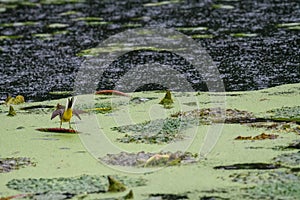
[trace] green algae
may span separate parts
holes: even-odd
[[[220,4],[214,4],[213,3],[212,8],[219,9],[226,9],[231,10],[229,9],[234,9],[234,6],[230,5]]]
[[[71,10],[69,11],[63,12],[58,15],[62,16],[66,16],[80,14],[80,12]]]
[[[239,182],[233,182],[229,176],[233,171],[219,170],[214,170],[213,167],[230,163],[268,162],[283,152],[271,148],[277,145],[286,145],[300,136],[287,132],[281,133],[274,129],[269,129],[280,135],[278,140],[254,142],[232,140],[239,135],[256,135],[261,133],[261,129],[248,127],[243,125],[226,123],[223,127],[221,136],[216,145],[204,160],[191,165],[182,165],[163,168],[154,172],[141,174],[148,183],[142,188],[132,187],[120,179],[127,187],[133,191],[135,199],[145,199],[145,191],[149,194],[184,194],[188,192],[189,199],[199,199],[199,197],[215,197],[225,198],[232,194],[231,199],[236,199],[248,195],[251,200],[251,194],[240,189],[256,184],[249,181],[249,186]],[[104,164],[100,164],[99,160],[94,159],[83,146],[78,135],[69,136],[49,134],[40,134],[33,130],[38,127],[57,126],[56,122],[50,121],[51,111],[36,113],[29,113],[18,110],[22,106],[14,106],[19,114],[13,118],[6,117],[4,113],[0,117],[5,126],[0,135],[6,141],[0,145],[1,156],[10,157],[17,154],[35,158],[38,164],[36,167],[27,167],[13,173],[1,174],[0,196],[11,196],[18,192],[8,188],[4,185],[12,179],[29,178],[36,178],[71,177],[83,174],[94,174],[99,176],[117,173],[120,176],[123,172],[112,169]],[[250,112],[255,116],[260,115],[265,116],[267,111],[277,108],[298,106],[299,92],[286,94],[282,93],[292,88],[300,88],[299,84],[292,84],[259,91],[243,92],[226,92],[226,99],[227,108]],[[120,106],[115,112],[110,115],[97,114],[102,129],[112,142],[130,153],[144,150],[148,152],[159,152],[162,145],[156,144],[152,145],[140,143],[138,145],[115,142],[115,139],[121,135],[110,128],[118,125],[114,121],[113,117],[121,113],[125,108],[129,108],[137,124],[149,121],[147,108],[158,104],[157,99],[138,104],[130,103],[125,107]],[[198,97],[195,92],[188,95],[180,95],[174,91],[175,103],[179,102],[183,105],[180,109],[176,103],[172,110],[161,109],[166,113],[166,117],[178,111],[187,112],[198,108],[196,106],[183,104],[189,102],[197,102],[201,109],[213,107],[210,98],[213,96],[203,91]],[[203,142],[206,132],[210,125],[204,126],[201,123],[193,143],[187,150],[193,154],[199,152],[199,147]],[[80,194],[88,199],[118,198],[125,195],[126,191],[124,193],[115,195],[106,193],[96,194]],[[155,97],[161,99],[163,93],[148,92],[132,93],[132,96],[149,97]],[[62,100],[53,100],[42,102],[28,102],[24,106],[45,105],[55,105]],[[215,191],[219,188],[223,189],[218,193],[208,193],[202,191]],[[7,107],[0,104],[0,110],[7,112]],[[147,167],[142,170],[155,170],[159,168]],[[105,144],[99,142],[99,148],[106,148]],[[176,140],[172,143],[181,144],[184,140]],[[243,173],[251,172],[257,172],[257,170],[244,170]],[[84,114],[81,123],[88,120]],[[179,184],[170,184],[170,178]],[[78,107],[85,102],[78,100]],[[87,135],[96,130],[82,133]],[[97,102],[108,101],[100,98]],[[274,171],[282,171],[286,169],[279,169]],[[137,174],[130,174],[131,178]],[[266,98],[271,100],[260,101]],[[17,127],[25,127],[18,130]],[[62,147],[69,150],[61,150]],[[298,165],[290,165],[297,168]],[[183,135],[187,134],[184,129]],[[76,153],[85,151],[87,153]],[[278,187],[285,187],[279,184]],[[294,195],[288,192],[287,195]],[[274,93],[278,95],[268,95]],[[104,155],[100,154],[97,158]],[[291,179],[295,178],[294,174]],[[268,184],[269,177],[266,181]],[[264,187],[260,185],[256,187]]]
[[[171,51],[175,49],[160,48],[148,46],[139,46],[137,47],[131,46],[124,44],[114,44],[108,47],[94,48],[92,48],[83,50],[78,53],[77,56],[96,56],[102,53],[122,52],[126,51],[126,52],[139,50],[158,51]],[[90,22],[91,25],[91,23],[95,25],[95,23],[98,24],[107,24],[107,22],[94,22],[96,23]]]
[[[293,22],[289,23],[286,23],[278,24],[277,27],[282,28],[286,27],[289,28],[296,27],[300,26],[300,22]]]
[[[0,27],[12,27],[27,26],[33,26],[38,24],[38,22],[31,21],[27,21],[25,22],[20,22],[6,23],[0,24]]]
[[[43,4],[55,4],[59,5],[60,4],[66,4],[75,3],[86,2],[86,0],[41,0],[40,3]]]
[[[0,41],[3,40],[8,39],[6,40],[15,39],[19,39],[23,37],[24,36],[18,35],[0,35]]]
[[[86,22],[93,21],[101,21],[104,19],[100,17],[93,17],[89,16],[91,17],[81,17],[73,19],[75,21],[88,21]]]
[[[143,5],[146,7],[150,7],[161,6],[171,4],[178,3],[182,2],[179,0],[173,0],[169,1],[163,1],[151,3],[147,3]]]
[[[255,33],[234,33],[230,34],[232,37],[255,37],[258,35]]]
[[[175,29],[179,31],[184,31],[193,32],[200,31],[204,31],[208,30],[208,27],[204,27],[198,26],[200,27],[176,27]]]
[[[214,37],[212,34],[197,34],[190,36],[194,39],[203,39],[207,38],[210,39]]]
[[[49,24],[48,27],[51,28],[55,28],[53,29],[58,28],[65,28],[69,26],[68,24],[58,23],[51,23],[53,24]]]

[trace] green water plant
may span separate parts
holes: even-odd
[[[158,103],[161,104],[165,107],[163,108],[172,108],[172,105],[174,102],[172,98],[171,92],[168,90],[167,90],[165,95],[163,99]]]
[[[168,143],[176,140],[177,139],[183,139],[182,131],[186,129],[191,127],[196,124],[197,124],[197,120],[193,119],[167,118],[162,120],[160,119],[145,122],[137,124],[121,126],[117,127],[113,127],[112,130],[117,131],[121,133],[125,133],[124,137],[117,140],[124,143],[147,143],[151,144],[160,143]]]
[[[13,170],[17,170],[24,167],[29,166],[34,166],[37,164],[34,162],[30,160],[32,159],[25,157],[12,157],[10,158],[0,158],[0,173],[5,173],[9,172]]]

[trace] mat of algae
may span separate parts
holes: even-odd
[[[91,155],[80,139],[92,133],[80,130],[79,134],[67,134],[44,132],[38,132],[37,128],[59,127],[59,119],[49,120],[52,112],[57,103],[65,104],[66,99],[13,105],[17,113],[14,117],[7,116],[9,107],[5,105],[0,105],[0,122],[1,126],[0,149],[0,197],[4,198],[20,195],[31,195],[22,198],[35,199],[125,199],[131,190],[135,199],[267,199],[294,199],[299,197],[300,163],[296,160],[300,158],[296,143],[299,142],[299,110],[300,84],[291,84],[258,91],[244,92],[226,92],[226,109],[243,111],[247,116],[271,120],[266,122],[234,123],[218,121],[223,126],[221,134],[216,144],[210,153],[203,158],[199,150],[211,125],[209,117],[206,122],[193,123],[175,130],[182,136],[174,140],[151,143],[121,142],[120,138],[134,133],[119,132],[113,128],[138,125],[139,129],[143,131],[148,129],[141,129],[140,125],[148,121],[168,119],[178,112],[195,114],[194,110],[211,108],[215,97],[223,94],[202,92],[198,93],[181,93],[171,92],[175,104],[167,110],[159,102],[164,96],[164,92],[140,92],[130,94],[132,99],[140,99],[140,101],[131,101],[128,97],[96,95],[94,108],[89,107],[86,102],[90,96],[79,96],[76,107],[91,112],[81,115],[82,120],[73,122],[73,127],[86,122],[92,114],[96,114],[101,129],[112,143],[120,148],[120,152],[109,152],[102,154]],[[167,144],[178,144],[177,147],[187,146],[183,151],[200,159],[196,162],[177,162],[163,168],[160,162],[156,167],[155,163],[126,167],[140,170],[150,168],[152,172],[138,173],[130,173],[117,170],[118,156],[127,153],[131,155],[145,153],[146,157],[145,163],[155,152],[158,163],[169,150],[174,153],[183,149],[164,149]],[[126,191],[118,192],[108,192],[107,176],[112,176],[126,185]],[[237,137],[254,137],[263,133],[279,135],[271,139],[243,140],[236,140]],[[112,167],[107,166],[102,160],[109,159],[109,153],[115,160]],[[132,121],[115,119],[124,115],[129,110]],[[27,106],[35,106],[30,109],[19,109]],[[283,119],[281,123],[272,119]],[[67,128],[68,124],[63,123],[63,127]],[[137,156],[127,156],[130,159]],[[262,167],[273,165],[277,167]],[[107,112],[103,112],[108,105]],[[234,169],[229,166],[240,167]],[[171,133],[173,129],[169,127]]]

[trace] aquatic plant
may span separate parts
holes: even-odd
[[[285,165],[291,166],[300,165],[300,151],[299,151],[295,153],[289,153],[283,154],[278,156],[273,159],[275,162],[284,164]]]
[[[108,164],[115,165],[126,166],[149,167],[156,167],[171,166],[184,164],[191,163],[195,163],[197,160],[198,155],[190,152],[184,152],[178,151],[173,153],[171,152],[148,153],[147,153],[143,151],[137,153],[133,153],[121,152],[117,154],[108,154],[104,157],[98,159]]]
[[[110,176],[108,176],[108,180],[109,184],[108,189],[109,192],[121,192],[126,190],[126,188],[124,184],[118,181],[112,177]]]
[[[126,133],[123,138],[118,138],[118,141],[126,143],[151,143],[149,144],[158,143],[167,143],[173,141],[177,139],[183,139],[182,130],[188,128],[197,123],[197,120],[183,120],[179,118],[167,118],[163,120],[159,119],[151,121],[145,121],[147,122],[131,125],[127,125],[118,127],[114,127],[111,129],[122,133]]]
[[[165,107],[163,108],[171,108],[173,103],[174,103],[173,98],[172,100],[171,92],[168,90],[167,90],[165,95],[163,99],[158,103],[161,104]]]
[[[300,122],[300,106],[295,106],[293,107],[285,107],[274,109],[267,111],[267,115],[272,119],[275,119],[284,121],[284,120]]]
[[[10,104],[9,109],[7,116],[15,116],[16,115],[16,111],[14,110],[13,105],[12,107]]]

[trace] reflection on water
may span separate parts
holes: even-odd
[[[179,0],[173,1],[140,1],[132,0],[126,1],[42,0],[38,2],[29,0],[20,2],[0,1],[0,92],[9,92],[13,94],[24,94],[28,99],[37,100],[56,97],[49,95],[49,91],[68,91],[72,89],[76,72],[85,59],[84,55],[88,50],[97,46],[97,44],[110,36],[128,29],[147,26],[173,28],[191,37],[206,49],[218,67],[227,90],[251,90],[264,88],[282,84],[300,82],[300,52],[299,48],[300,12],[300,1],[280,1],[274,0],[269,2],[244,0],[230,1],[215,1],[207,0],[199,2],[193,1],[188,2]],[[206,87],[199,74],[194,72],[192,66],[179,56],[166,51],[135,51],[124,55],[114,62],[102,78],[99,89],[112,89],[115,83],[127,70],[144,63],[156,63],[173,66],[183,74],[196,90],[205,90]],[[147,84],[144,89],[152,89]]]

